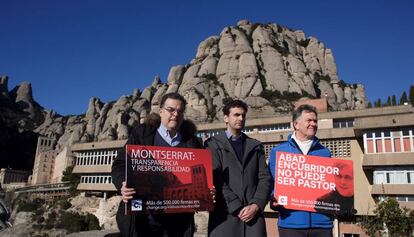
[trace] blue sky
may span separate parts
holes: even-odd
[[[86,113],[89,98],[95,96],[106,102],[117,99],[121,96],[132,94],[134,88],[142,89],[151,83],[156,74],[165,82],[170,68],[175,65],[189,63],[195,56],[198,45],[201,41],[212,35],[218,35],[224,27],[234,25],[241,19],[247,19],[253,22],[267,23],[271,22],[286,26],[290,28],[303,30],[307,36],[313,36],[317,38],[333,51],[338,69],[339,78],[348,83],[363,83],[370,102],[380,97],[384,102],[388,95],[396,95],[398,99],[404,90],[408,92],[409,86],[414,84],[414,1],[409,0],[325,1],[223,1],[152,1],[48,0],[29,1],[17,0],[0,0],[0,75],[9,75],[9,91],[23,81],[31,81],[35,100],[48,109],[52,109],[63,115]]]

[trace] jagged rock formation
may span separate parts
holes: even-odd
[[[2,115],[0,117],[0,121],[10,126],[17,124],[21,131],[26,130],[32,130],[43,122],[44,116],[44,109],[33,99],[32,92],[31,84],[28,82],[24,82],[17,86],[9,92],[8,89],[8,76],[0,76],[0,111]]]
[[[32,94],[32,90],[31,85],[29,82],[23,82],[12,90],[10,95],[15,104],[18,108],[19,109],[24,112],[27,113],[29,118],[37,122],[38,121],[42,121],[43,117],[42,111],[43,109],[38,103],[34,101]]]
[[[11,102],[8,89],[8,77],[6,76],[1,76],[0,79],[0,102],[2,105],[6,104],[11,105]]]
[[[218,112],[227,98],[237,98],[245,100],[253,110],[253,114],[259,114],[263,116],[271,116],[278,112],[289,111],[293,100],[302,97],[319,98],[327,95],[330,107],[334,110],[357,109],[365,107],[366,100],[363,85],[348,85],[339,79],[332,52],[314,37],[306,37],[302,31],[294,31],[276,24],[252,24],[244,19],[234,27],[227,27],[223,29],[219,36],[213,36],[200,43],[196,56],[189,65],[172,67],[168,81],[178,81],[183,78],[177,90],[188,99],[190,106],[195,112],[189,111],[189,116],[196,121],[214,120],[219,118]]]
[[[30,84],[25,83],[14,89],[9,93],[7,89],[7,76],[0,79],[0,103],[5,104],[14,104],[20,112],[28,115],[26,121],[18,121],[19,128],[28,128],[27,124],[34,124],[36,133],[56,138],[58,151],[76,142],[83,142],[126,139],[130,129],[152,112],[157,112],[162,95],[169,92],[179,92],[188,100],[186,117],[198,123],[222,119],[221,110],[225,102],[233,97],[246,101],[250,108],[249,116],[267,117],[290,111],[293,106],[293,102],[303,97],[314,98],[327,97],[330,109],[341,110],[365,108],[366,100],[363,84],[348,85],[338,75],[332,50],[325,47],[323,43],[313,37],[306,37],[304,31],[291,29],[275,24],[253,24],[246,20],[242,20],[235,26],[224,28],[218,36],[211,36],[199,44],[195,57],[189,64],[173,66],[170,70],[165,84],[159,77],[155,77],[153,83],[141,91],[135,89],[132,95],[121,96],[117,101],[105,103],[94,97],[90,99],[88,109],[85,115],[73,116],[61,116],[52,111],[44,111],[32,98]]]
[[[2,75],[0,78],[0,168],[8,168],[28,170],[32,169],[34,161],[34,156],[38,135],[31,130],[40,125],[43,121],[43,108],[34,101],[31,92],[31,85],[28,83],[24,83],[14,88],[10,93],[8,90],[8,77]]]

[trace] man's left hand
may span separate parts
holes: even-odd
[[[216,204],[216,190],[214,186],[213,186],[211,190],[210,188],[210,193],[209,193],[211,198],[214,204],[215,202]]]
[[[260,209],[258,205],[254,203],[247,206],[246,206],[240,210],[238,217],[241,221],[246,222],[248,222],[254,218],[259,210]]]

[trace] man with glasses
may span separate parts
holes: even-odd
[[[168,93],[163,96],[160,103],[159,115],[155,114],[151,114],[145,123],[134,128],[130,132],[127,144],[132,144],[152,146],[176,147],[191,148],[202,148],[201,141],[195,137],[196,128],[194,124],[184,119],[184,114],[186,103],[184,97],[177,93]],[[159,237],[163,236],[174,237],[188,237],[193,236],[194,230],[194,217],[193,213],[145,214],[133,214],[126,217],[124,213],[124,204],[134,197],[135,189],[126,187],[125,178],[125,148],[118,155],[112,166],[112,178],[115,186],[122,196],[122,201],[119,207],[117,215],[117,222],[122,236],[134,237],[139,236],[150,236]]]

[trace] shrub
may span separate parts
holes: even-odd
[[[89,213],[85,216],[85,221],[87,224],[88,231],[89,230],[99,230],[102,228],[99,226],[99,222],[97,218],[97,217]]]
[[[340,88],[341,87],[343,89],[348,85],[342,80],[340,80],[338,84]]]
[[[33,201],[28,199],[23,199],[23,198],[18,201],[18,207],[17,212],[23,212],[21,211],[28,212],[34,212],[38,213],[45,201],[39,198],[34,199]]]
[[[76,213],[67,212],[63,213],[60,219],[60,224],[59,222],[58,226],[61,226],[69,232],[67,233],[69,233],[92,230],[100,230],[99,222],[97,218],[93,215],[88,213],[87,215],[81,215],[77,213]]]
[[[60,222],[60,226],[61,226],[69,232],[67,233],[79,232],[82,230],[86,229],[81,220],[81,216],[77,213],[65,212],[61,217]]]
[[[210,74],[205,75],[205,78],[209,80],[211,80],[215,82],[217,82],[217,80],[218,80],[216,75],[212,73],[208,73]]]
[[[329,75],[321,75],[317,72],[315,72],[314,75],[314,79],[317,84],[319,84],[320,81],[323,80],[329,83],[331,82],[331,79]]]
[[[70,166],[66,168],[66,169],[63,173],[62,181],[68,181],[70,185],[70,187],[69,192],[71,196],[75,196],[77,193],[77,187],[80,182],[80,177],[75,174],[73,174],[73,170],[74,166]]]
[[[309,45],[310,39],[307,39],[298,41],[296,42],[301,46],[305,48]]]
[[[64,210],[65,210],[69,209],[72,205],[68,200],[64,199],[65,200],[60,200],[59,203],[60,207]]]

